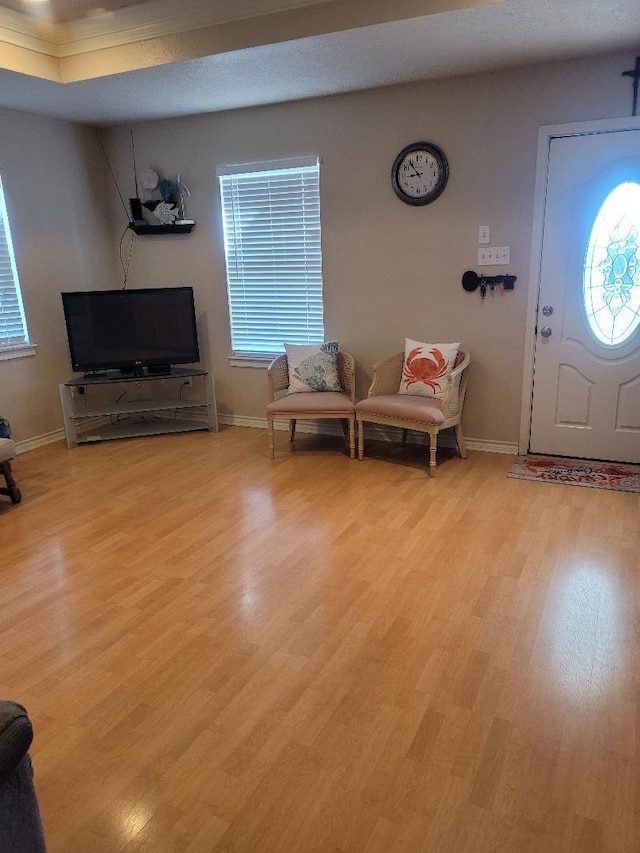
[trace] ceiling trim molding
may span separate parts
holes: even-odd
[[[250,19],[274,13],[291,11],[310,6],[325,5],[333,0],[260,0],[259,8],[253,0],[222,0],[213,6],[209,0],[182,0],[179,7],[174,0],[156,0],[156,2],[136,5],[112,12],[58,24],[50,22],[0,6],[0,42],[62,58],[169,36],[222,24]]]
[[[54,44],[56,27],[52,24],[45,22],[0,6],[0,42],[19,48],[30,50],[50,56],[57,56]],[[0,60],[0,66],[5,66]]]
[[[210,0],[183,0],[179,6],[174,0],[153,0],[80,21],[56,25],[38,18],[5,10],[0,19],[0,42],[5,45],[0,56],[0,68],[61,83],[85,81],[122,73],[288,41],[300,40],[402,20],[420,19],[477,7],[490,7],[505,0],[429,0],[429,9],[425,11],[425,0],[221,0],[213,5]]]

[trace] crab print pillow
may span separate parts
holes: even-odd
[[[339,380],[337,363],[338,347],[338,341],[332,341],[321,344],[311,345],[297,345],[285,344],[289,371],[289,386],[288,393],[331,391],[343,391]]]
[[[446,395],[451,370],[454,364],[460,347],[460,343],[424,343],[410,339],[406,339],[402,374],[398,393],[405,394],[442,398]]]

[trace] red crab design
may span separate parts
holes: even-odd
[[[438,380],[447,375],[448,364],[441,351],[434,347],[428,352],[431,357],[418,357],[423,351],[420,346],[411,350],[407,356],[403,368],[403,379],[406,383],[407,390],[413,383],[423,383],[431,388],[434,392],[442,389]]]

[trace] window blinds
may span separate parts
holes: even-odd
[[[221,192],[233,354],[273,354],[284,350],[283,343],[316,343],[324,340],[319,179],[319,163],[317,158],[299,158],[295,160],[218,168]]]
[[[25,317],[20,292],[19,283],[2,183],[0,175],[0,350],[20,346],[29,343]]]

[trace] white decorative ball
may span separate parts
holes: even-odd
[[[160,179],[158,173],[151,169],[148,169],[142,174],[141,179],[143,188],[150,191],[155,189],[159,185]]]

